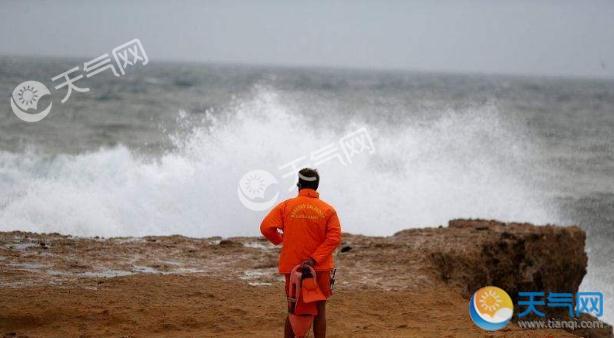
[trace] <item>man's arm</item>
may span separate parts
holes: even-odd
[[[326,237],[324,241],[316,250],[310,257],[316,261],[316,263],[320,263],[330,256],[331,256],[334,251],[341,241],[341,229],[339,220],[335,211],[329,218],[327,224]]]
[[[263,236],[275,245],[280,244],[283,240],[282,236],[279,234],[278,229],[283,230],[283,217],[282,212],[284,203],[281,203],[271,210],[263,220],[260,226],[260,230]]]

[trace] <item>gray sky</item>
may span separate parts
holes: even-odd
[[[151,60],[234,62],[260,64],[306,65],[440,71],[605,77],[614,78],[614,0],[587,1],[565,0],[543,1],[534,0],[370,1],[171,1],[84,0],[51,1],[3,0],[0,4],[0,55],[97,56],[132,38],[140,38]]]

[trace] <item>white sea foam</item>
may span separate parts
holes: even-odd
[[[210,114],[202,122],[186,121],[187,131],[172,136],[176,150],[154,158],[141,156],[124,146],[73,155],[46,156],[33,152],[16,154],[0,152],[0,230],[20,230],[67,233],[76,235],[127,236],[174,234],[205,236],[256,235],[263,212],[255,212],[245,208],[237,197],[237,184],[242,175],[251,170],[264,169],[277,176],[281,184],[270,189],[280,189],[284,198],[295,178],[283,178],[279,166],[335,143],[344,135],[365,126],[374,142],[375,154],[358,154],[347,167],[333,159],[318,166],[321,173],[321,197],[337,207],[345,232],[384,235],[404,228],[442,224],[456,217],[482,217],[543,223],[557,221],[556,212],[549,207],[543,195],[535,185],[530,168],[532,142],[514,122],[503,117],[493,105],[462,112],[440,112],[432,120],[404,121],[393,127],[367,125],[359,120],[334,121],[334,126],[313,128],[307,119],[309,107],[298,108],[275,90],[259,88],[253,96],[235,103],[215,119]]]

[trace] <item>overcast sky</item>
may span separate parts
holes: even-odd
[[[0,55],[97,56],[132,38],[140,38],[151,60],[191,61],[398,69],[410,70],[581,76],[614,78],[614,1],[602,0],[597,1],[559,0],[550,1],[528,0],[496,1],[492,0],[410,1],[208,1],[163,1],[145,0],[53,1],[1,0],[0,5]]]

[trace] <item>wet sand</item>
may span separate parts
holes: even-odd
[[[78,238],[53,234],[46,235],[18,232],[0,233],[0,334],[19,337],[208,337],[212,336],[237,337],[281,337],[285,312],[285,299],[282,279],[275,272],[278,249],[259,238],[236,238],[224,240],[217,238],[195,239],[178,236],[134,238]],[[486,333],[475,327],[469,318],[466,298],[459,288],[443,280],[423,246],[437,247],[432,243],[439,229],[413,231],[410,241],[405,237],[372,237],[345,235],[345,241],[351,243],[353,250],[339,257],[338,282],[328,310],[329,337],[574,337],[567,332],[558,330],[524,331],[512,324],[497,333]]]

